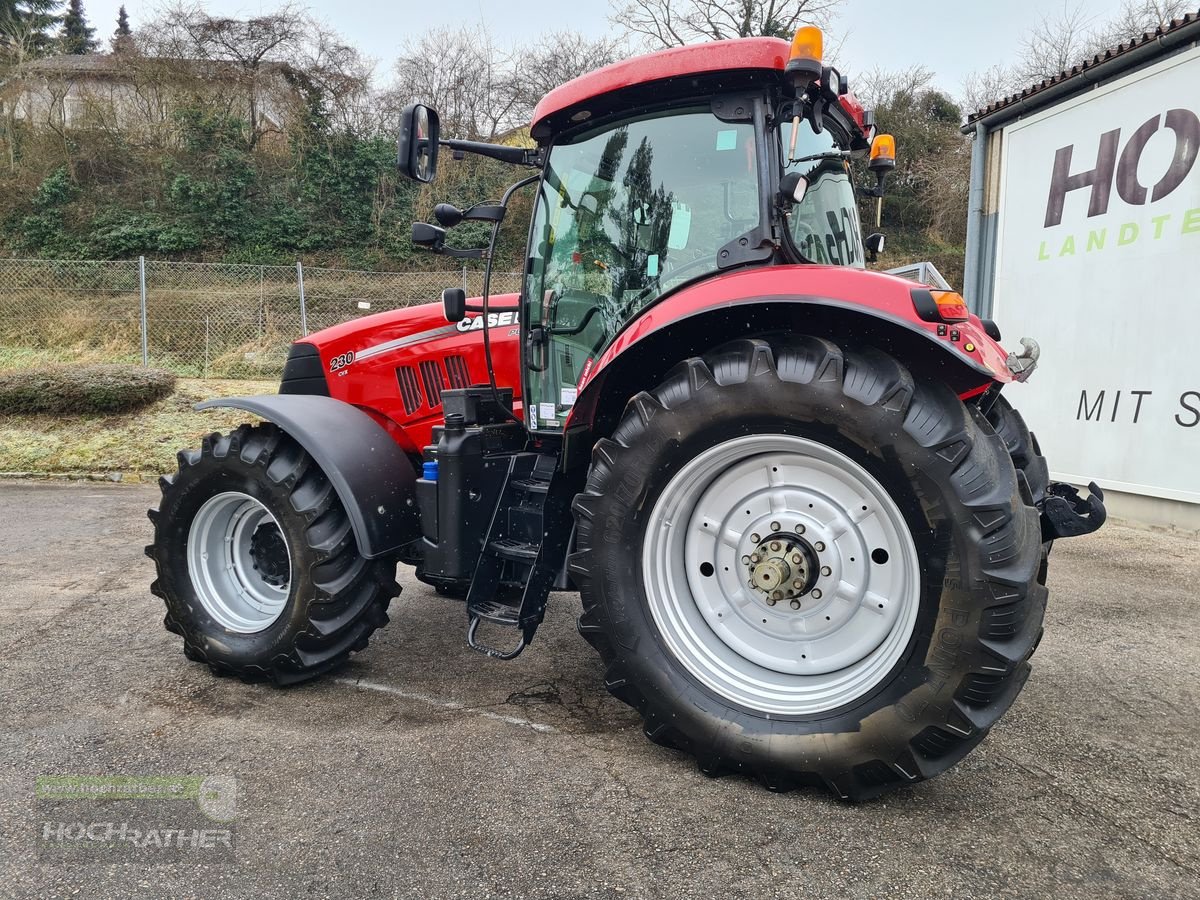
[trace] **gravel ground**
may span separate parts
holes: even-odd
[[[189,897],[341,896],[484,897],[652,896],[657,897],[1200,897],[1200,628],[1197,624],[1200,538],[1111,524],[1097,535],[1060,544],[1052,559],[1047,632],[1025,692],[987,740],[957,768],[936,780],[861,806],[844,805],[814,791],[775,796],[743,778],[705,779],[688,759],[645,741],[634,713],[604,693],[597,659],[574,632],[577,597],[555,596],[535,644],[514,663],[491,661],[466,649],[462,608],[401,573],[405,593],[392,606],[392,622],[340,674],[289,691],[219,679],[182,657],[180,639],[163,631],[160,603],[148,593],[153,568],[142,553],[153,486],[0,484],[0,896]],[[206,864],[184,850],[152,866],[129,852],[119,862],[85,863],[38,855],[45,810],[33,800],[36,776],[62,774],[233,775],[238,789],[233,862]]]

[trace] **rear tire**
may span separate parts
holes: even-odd
[[[850,352],[817,338],[740,341],[679,365],[656,390],[634,396],[611,440],[597,442],[585,491],[575,499],[578,550],[569,563],[582,595],[581,633],[600,651],[610,692],[642,712],[649,739],[693,754],[706,775],[746,772],[776,790],[821,783],[839,797],[859,800],[939,774],[966,755],[1010,706],[1030,672],[1027,660],[1041,631],[1046,592],[1036,578],[1042,556],[1038,512],[1024,499],[1006,446],[975,408],[968,408],[945,385],[917,382],[896,360],[877,351]],[[816,562],[821,579],[808,584],[793,618],[724,571],[745,562],[739,529],[729,527],[745,510],[784,529],[808,522],[809,536],[832,527]],[[858,680],[850,690],[828,690],[830,672],[813,673],[807,655],[849,584],[891,585],[848,616],[874,616],[876,601],[902,609],[893,630],[846,624],[847,635],[868,648],[858,661],[830,654],[825,668]],[[709,516],[705,498],[731,496],[718,469],[706,470],[703,461],[726,448],[733,457],[729,471],[754,470],[778,445],[820,461],[805,477],[762,474],[763,514],[745,501]],[[708,582],[731,577],[729,615],[752,608],[763,622],[770,644],[741,641],[712,616],[712,603],[701,620]],[[891,554],[874,554],[870,564],[846,547],[884,521],[891,521]],[[911,620],[904,625],[905,579],[892,577],[910,539],[917,568]],[[845,488],[822,481],[821,464],[859,490],[866,513],[840,532],[852,511]],[[706,517],[732,547],[734,563],[708,535]],[[737,684],[771,685],[772,696],[731,688]],[[677,559],[674,579],[662,578],[663,559]],[[695,494],[679,493],[692,478],[703,482]],[[770,654],[792,639],[792,657]],[[714,546],[713,557],[697,556],[696,547]],[[675,541],[665,556],[657,550],[663,540]],[[746,440],[760,435],[762,453]]]
[[[180,451],[178,473],[160,479],[162,498],[159,509],[149,511],[156,538],[145,550],[155,562],[158,576],[150,590],[166,602],[165,628],[183,637],[186,657],[209,665],[214,673],[235,675],[247,681],[268,679],[281,686],[310,679],[343,664],[352,652],[366,648],[370,634],[388,622],[386,608],[399,591],[393,560],[367,560],[360,554],[343,505],[326,476],[301,446],[274,425],[241,426],[226,436],[215,432],[204,439],[200,450]]]
[[[987,415],[988,422],[1004,442],[1016,469],[1024,478],[1028,486],[1033,503],[1038,505],[1044,500],[1049,482],[1048,466],[1035,436],[1029,429],[1021,416],[1004,396],[998,396]]]

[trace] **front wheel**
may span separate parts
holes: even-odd
[[[244,425],[227,435],[215,433],[205,438],[200,450],[180,452],[178,473],[161,478],[161,506],[148,514],[155,525],[154,542],[145,549],[158,569],[151,591],[166,602],[165,628],[183,637],[186,656],[209,665],[215,673],[286,684],[310,679],[343,663],[352,652],[366,647],[369,635],[388,621],[386,608],[398,592],[394,560],[368,560],[361,555],[344,508],[325,473],[300,445],[272,424]]]
[[[578,548],[571,565],[585,604],[579,627],[606,661],[608,688],[642,712],[650,739],[691,752],[709,775],[741,770],[778,789],[819,782],[840,796],[859,799],[940,773],[966,754],[1009,706],[1029,673],[1027,659],[1040,633],[1045,594],[1036,577],[1041,554],[1039,514],[1025,501],[1004,442],[984,419],[943,386],[918,382],[895,360],[877,351],[850,352],[814,337],[740,342],[680,365],[657,390],[635,396],[612,439],[597,443],[586,489],[577,499]]]

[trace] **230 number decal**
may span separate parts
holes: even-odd
[[[330,372],[335,372],[350,365],[354,361],[355,355],[353,351],[348,351],[331,359],[329,367]]]

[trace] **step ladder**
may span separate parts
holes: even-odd
[[[553,455],[520,452],[511,458],[508,470],[471,583],[466,602],[468,618],[467,643],[472,649],[500,660],[514,659],[530,643],[543,618],[548,596],[556,575],[555,559],[560,561],[565,548],[565,537],[557,535],[548,540],[544,532],[544,512],[557,460]],[[477,635],[481,622],[520,631],[516,647],[508,651],[498,649],[482,642]],[[521,586],[518,591],[510,587],[515,583]]]

